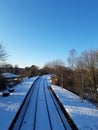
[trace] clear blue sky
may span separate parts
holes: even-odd
[[[41,66],[50,61],[58,59],[61,59],[65,61],[69,54],[69,52],[72,48],[76,48],[77,53],[81,53],[82,51],[87,50],[91,48],[98,48],[98,0],[0,0],[0,41],[3,41],[3,43],[10,55],[7,62],[13,64],[13,65],[17,64],[21,67],[30,66],[34,64],[35,65]]]

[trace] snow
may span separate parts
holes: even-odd
[[[30,78],[25,78],[22,83],[17,85],[17,86],[14,87],[15,91],[16,92],[11,93],[10,96],[6,97],[2,97],[2,91],[0,94],[0,130],[7,130],[9,127],[17,112],[27,93],[29,90],[32,84],[37,77],[33,77],[35,78],[32,78],[28,79]]]
[[[98,110],[97,110],[95,105],[85,100],[84,99],[82,103],[82,100],[80,99],[81,98],[71,92],[58,86],[51,85],[57,96],[63,105],[70,116],[71,118],[77,126],[79,130],[98,130]]]
[[[2,77],[3,76],[7,78],[17,78],[18,76],[18,75],[10,73],[2,73]]]
[[[43,83],[44,85],[44,80],[42,77],[39,82],[40,82],[40,84],[36,86],[36,87],[38,91],[38,101],[37,105],[36,118],[36,125],[35,126],[36,130],[45,130],[43,129],[47,130],[50,130],[51,128],[50,129],[49,118],[48,117],[46,105],[44,93],[44,88]]]
[[[51,80],[49,76],[45,76],[46,79],[47,77],[48,84],[51,85],[52,88],[55,92],[57,96],[63,105],[70,116],[71,118],[77,126],[79,130],[98,130],[98,110],[97,110],[95,105],[85,100],[84,99],[82,103],[82,100],[78,96],[69,91],[58,86],[52,85],[51,84],[50,80]],[[16,114],[20,106],[24,99],[32,84],[37,77],[33,77],[35,78],[25,78],[22,83],[23,84],[19,84],[13,88],[16,90],[14,92],[9,95],[11,96],[6,97],[2,97],[2,93],[0,93],[0,130],[6,130],[8,129]],[[31,115],[30,114],[25,117],[27,118],[33,118],[29,116]],[[48,99],[48,103],[50,102]],[[55,125],[54,128],[56,127]],[[46,123],[45,125],[47,125]],[[47,95],[48,97],[48,94]],[[40,102],[39,103],[40,105]]]

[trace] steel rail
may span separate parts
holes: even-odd
[[[37,113],[38,100],[39,88],[38,86],[37,94],[36,103],[35,110],[34,121],[34,125],[33,130],[37,129],[36,128],[36,119],[37,115],[36,117]]]
[[[61,109],[58,103],[53,94],[50,90],[51,89],[49,89],[51,97],[54,103],[55,107],[57,111],[61,121],[65,129],[66,130],[71,130],[71,128],[67,120],[64,115],[64,114]]]
[[[46,96],[46,88],[44,84],[44,93],[46,104],[48,116],[50,125],[50,129],[53,130],[52,124],[49,112],[48,102]]]
[[[52,100],[54,104],[55,108],[57,112],[61,122],[65,130],[71,130],[71,128],[68,122],[61,109],[56,99],[53,94],[50,90],[50,85],[49,87],[46,79],[45,82],[45,83],[48,87],[49,92]]]

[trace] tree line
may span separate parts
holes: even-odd
[[[56,60],[48,63],[43,67],[43,71],[46,71],[46,73],[51,73],[57,75],[58,80],[57,84],[60,86],[65,88],[79,95],[82,99],[85,98],[86,98],[94,102],[98,102],[97,99],[98,101],[98,49],[92,49],[86,50],[82,52],[78,55],[75,49],[71,49],[73,50],[70,50],[69,55],[67,59],[67,65],[65,65],[65,62],[61,60]]]
[[[85,98],[86,98],[94,102],[98,102],[98,49],[92,49],[86,50],[82,52],[78,55],[75,49],[71,49],[69,53],[69,55],[67,59],[66,65],[65,66],[64,61],[59,60],[57,61],[53,61],[45,65],[45,69],[50,70],[48,71],[52,72],[57,75],[58,79],[58,85],[67,89],[79,95],[82,99]]]
[[[69,53],[69,55],[65,65],[65,61],[58,59],[60,60],[57,60],[51,61],[45,64],[43,68],[40,69],[38,66],[34,65],[30,66],[32,67],[19,68],[17,65],[13,67],[12,65],[8,64],[1,64],[1,63],[5,61],[8,55],[2,45],[3,44],[0,44],[0,74],[4,72],[11,72],[17,74],[18,74],[24,77],[27,76],[29,77],[42,75],[45,74],[51,74],[52,76],[56,76],[57,79],[56,84],[73,92],[79,95],[83,100],[83,98],[87,98],[90,100],[97,102],[98,98],[98,49],[92,49],[86,50],[82,52],[78,55],[75,49],[71,49]]]

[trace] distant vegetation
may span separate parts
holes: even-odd
[[[47,63],[43,68],[39,69],[40,68],[35,65],[30,66],[32,67],[19,68],[16,64],[13,68],[13,66],[9,64],[3,64],[2,66],[2,62],[6,60],[7,54],[5,50],[2,45],[1,43],[0,46],[0,74],[4,72],[9,72],[20,75],[20,77],[24,77],[27,76],[29,77],[42,75],[47,74],[53,74],[54,77],[55,75],[57,79],[55,83],[56,84],[69,90],[79,95],[83,100],[83,98],[87,98],[95,102],[98,102],[98,64],[98,50],[96,49],[92,49],[84,51],[79,55],[77,53],[75,49],[70,50],[69,55],[68,59],[67,57],[67,62],[68,66],[65,66],[65,65],[64,61],[60,60],[55,60]],[[1,90],[3,85],[5,89],[5,87],[6,79],[1,76],[0,77],[0,86]]]
[[[60,61],[54,61],[47,64],[45,66],[43,69],[44,71],[45,69],[47,74],[48,72],[56,74],[58,79],[58,82],[57,82],[59,86],[62,86],[67,89],[79,95],[82,99],[85,98],[86,98],[94,102],[98,102],[97,99],[98,101],[98,50],[96,49],[92,49],[84,51],[79,55],[77,53],[75,49],[72,49],[69,53],[69,57],[67,58],[67,62],[68,66],[65,66],[64,63],[59,60]]]
[[[65,65],[64,61],[60,60],[55,60],[46,64],[42,69],[40,69],[36,66],[34,65],[30,67],[26,67],[24,73],[25,71],[25,74],[31,77],[31,76],[47,74],[55,74],[57,79],[56,84],[62,87],[62,86],[67,89],[79,95],[82,99],[85,98],[86,98],[94,102],[97,102],[98,98],[98,63],[98,50],[96,49],[92,49],[84,51],[79,55],[77,53],[75,49],[72,49],[69,53],[69,57],[67,58],[67,62],[68,66],[65,66]]]
[[[2,41],[0,44],[0,91],[1,89],[5,89],[6,87],[6,81],[5,76],[4,78],[1,74],[2,73],[1,68],[3,62],[6,61],[7,56],[7,52],[6,52],[4,47],[2,45]]]

